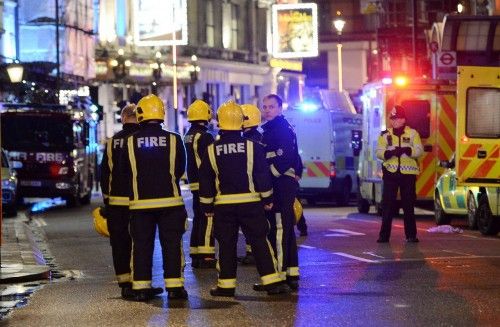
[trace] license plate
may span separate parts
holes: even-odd
[[[40,187],[42,185],[41,181],[32,181],[34,180],[24,181],[23,180],[19,182],[23,186],[29,186]]]

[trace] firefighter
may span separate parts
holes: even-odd
[[[258,127],[261,123],[261,113],[259,109],[255,105],[251,104],[242,104],[241,108],[245,117],[243,124],[243,136],[246,138],[258,143],[260,143],[262,139],[262,135],[258,129]],[[241,260],[242,265],[251,265],[255,264],[255,259],[253,255],[250,243],[245,239],[246,247],[245,245],[246,252],[245,256]]]
[[[270,294],[286,293],[290,290],[282,281],[279,275],[271,246],[266,237],[269,230],[264,211],[272,208],[272,186],[263,148],[258,144],[243,137],[241,132],[244,116],[241,107],[234,102],[230,101],[220,106],[217,113],[217,117],[220,129],[220,138],[208,147],[201,164],[200,173],[200,202],[203,210],[208,217],[214,216],[214,234],[219,246],[219,271],[217,287],[210,289],[211,296],[234,296],[236,285],[238,232],[240,227],[251,245],[263,287]]]
[[[416,196],[416,177],[419,172],[419,167],[416,159],[423,153],[423,148],[420,137],[418,132],[406,125],[405,109],[401,105],[396,105],[392,110],[389,117],[392,127],[382,132],[378,139],[376,154],[377,158],[383,160],[383,191],[382,202],[383,206],[381,227],[377,243],[384,243],[389,242],[391,232],[392,216],[397,206],[397,194],[399,188],[404,215],[404,228],[407,242],[414,243],[418,242],[416,224],[414,214],[414,207]]]
[[[123,125],[123,129],[106,141],[101,167],[100,184],[104,200],[105,207],[104,211],[110,236],[110,241],[112,252],[113,263],[118,284],[121,289],[121,295],[124,300],[133,296],[131,280],[131,271],[130,267],[131,251],[131,238],[129,232],[129,214],[128,181],[123,175],[118,161],[124,148],[125,140],[139,128],[136,118],[135,111],[135,104],[127,104],[121,111],[121,121]],[[155,288],[150,291],[155,294],[159,294],[163,292],[162,288]]]
[[[299,165],[297,161],[299,157],[296,138],[295,134],[291,126],[282,114],[282,100],[278,95],[270,94],[263,98],[262,115],[266,122],[262,127],[264,131],[262,142],[265,146],[266,156],[273,176],[274,206],[273,211],[267,214],[271,227],[269,237],[277,254],[278,266],[281,278],[286,281],[292,290],[297,290],[299,277],[298,255],[294,225],[295,220],[293,206],[298,188],[295,171]],[[260,285],[256,284],[253,289],[260,290]]]
[[[156,228],[158,227],[159,238],[162,250],[164,280],[165,286],[169,299],[186,299],[188,295],[184,287],[184,278],[183,274],[184,260],[182,249],[182,236],[185,231],[187,216],[179,184],[180,179],[185,172],[186,154],[180,135],[161,129],[165,114],[164,105],[161,99],[154,95],[147,95],[138,102],[136,110],[137,119],[140,129],[128,138],[126,144],[127,149],[125,158],[129,164],[127,174],[129,181],[130,230],[133,242],[133,264],[132,287],[135,295],[132,300],[139,301],[147,301],[151,296],[146,290],[151,287],[153,254]]]
[[[199,168],[201,163],[201,159],[207,148],[214,140],[212,135],[208,131],[207,125],[212,116],[212,111],[209,105],[205,102],[201,100],[196,100],[188,107],[187,114],[187,118],[191,126],[184,138],[187,155],[187,177],[189,182],[189,186],[193,196],[193,221],[190,240],[190,255],[192,260],[191,264],[193,268],[215,268],[216,263],[215,256],[215,247],[212,229],[212,218],[204,215],[200,210],[199,197]]]

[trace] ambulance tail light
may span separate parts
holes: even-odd
[[[334,178],[336,177],[336,173],[335,162],[330,162],[330,178]]]

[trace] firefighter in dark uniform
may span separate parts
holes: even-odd
[[[286,293],[290,290],[287,285],[283,284],[278,272],[271,245],[266,237],[269,229],[265,216],[264,209],[272,209],[272,188],[269,170],[266,162],[263,148],[258,144],[243,137],[241,132],[244,116],[240,106],[231,101],[221,105],[218,110],[217,117],[220,129],[220,138],[210,145],[202,160],[200,171],[200,202],[203,210],[207,216],[214,216],[214,234],[219,246],[219,271],[217,287],[211,289],[210,294],[214,296],[234,296],[236,285],[238,232],[240,227],[251,245],[263,287],[270,294]]]
[[[401,196],[401,202],[404,213],[404,228],[407,242],[414,243],[418,242],[416,223],[414,215],[414,208],[416,196],[416,177],[419,172],[419,167],[417,159],[423,152],[423,148],[420,137],[418,132],[406,125],[406,117],[404,107],[397,105],[392,110],[389,117],[392,127],[382,132],[378,139],[376,151],[376,156],[383,161],[383,192],[382,201],[383,207],[381,228],[377,242],[382,243],[389,242],[391,232],[392,216],[395,211],[397,200],[398,188]]]
[[[193,268],[215,268],[216,264],[215,255],[215,246],[214,242],[212,217],[206,217],[200,208],[199,197],[199,168],[201,164],[201,159],[207,148],[214,140],[213,136],[208,132],[208,123],[212,117],[212,111],[209,105],[201,100],[196,100],[188,107],[187,114],[187,120],[192,124],[184,138],[187,155],[187,177],[189,182],[189,186],[193,196],[193,221],[190,240],[190,255],[192,260],[191,264]]]
[[[123,125],[123,129],[107,140],[101,164],[101,168],[100,184],[104,200],[105,208],[105,215],[107,219],[107,225],[110,236],[110,242],[112,250],[113,263],[118,284],[121,289],[121,294],[124,299],[129,298],[133,296],[131,279],[130,258],[131,260],[131,246],[132,242],[129,232],[129,212],[128,181],[122,173],[121,166],[117,161],[121,156],[127,137],[139,129],[136,118],[135,111],[135,104],[128,104],[121,110],[121,121]],[[163,292],[163,288],[155,288],[150,290],[155,294],[159,294]]]
[[[248,139],[260,144],[262,139],[262,135],[258,129],[261,122],[261,114],[259,109],[255,105],[251,104],[242,104],[241,108],[245,117],[243,124],[243,136]],[[247,239],[246,242],[246,252],[245,256],[241,260],[242,265],[251,265],[255,264],[255,259],[252,253],[251,246]]]
[[[133,242],[133,264],[132,287],[135,294],[134,301],[147,301],[151,296],[146,290],[151,287],[152,273],[152,263],[156,228],[158,227],[159,236],[162,252],[165,288],[169,299],[187,299],[187,293],[184,288],[184,282],[183,269],[185,264],[182,249],[182,236],[185,231],[187,216],[179,184],[180,179],[185,172],[186,154],[180,135],[161,129],[165,114],[164,105],[161,99],[154,95],[147,95],[138,102],[136,110],[137,120],[140,126],[139,130],[127,139],[126,159],[129,164],[127,173],[129,180],[129,206],[131,214],[130,225],[130,231]]]
[[[276,252],[281,278],[286,281],[292,290],[297,290],[299,277],[298,254],[294,226],[295,218],[293,207],[298,188],[296,177],[297,161],[299,157],[295,133],[289,123],[282,115],[282,99],[273,93],[263,98],[262,115],[266,122],[262,127],[264,131],[262,142],[265,146],[266,155],[273,177],[274,205],[273,211],[267,215],[271,226],[269,237]],[[253,289],[260,290],[260,286],[256,284]]]

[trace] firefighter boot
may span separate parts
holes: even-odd
[[[217,261],[215,258],[211,257],[203,257],[205,258],[200,258],[199,262],[199,266],[196,268],[205,269],[216,268]]]
[[[168,295],[168,299],[171,300],[177,299],[182,300],[186,299],[188,298],[188,294],[184,287],[175,287],[177,288],[173,288],[167,289]]]
[[[266,285],[266,290],[268,295],[288,294],[292,291],[291,290],[290,287],[286,284],[282,282],[277,282],[279,283],[275,283],[268,285]]]
[[[225,288],[215,287],[210,290],[210,295],[214,296],[233,297],[235,296],[235,288]]]
[[[252,253],[253,252],[246,252],[246,254],[241,260],[242,265],[255,265],[255,259]]]
[[[299,287],[298,278],[296,277],[287,276],[286,283],[292,291],[297,291]]]

